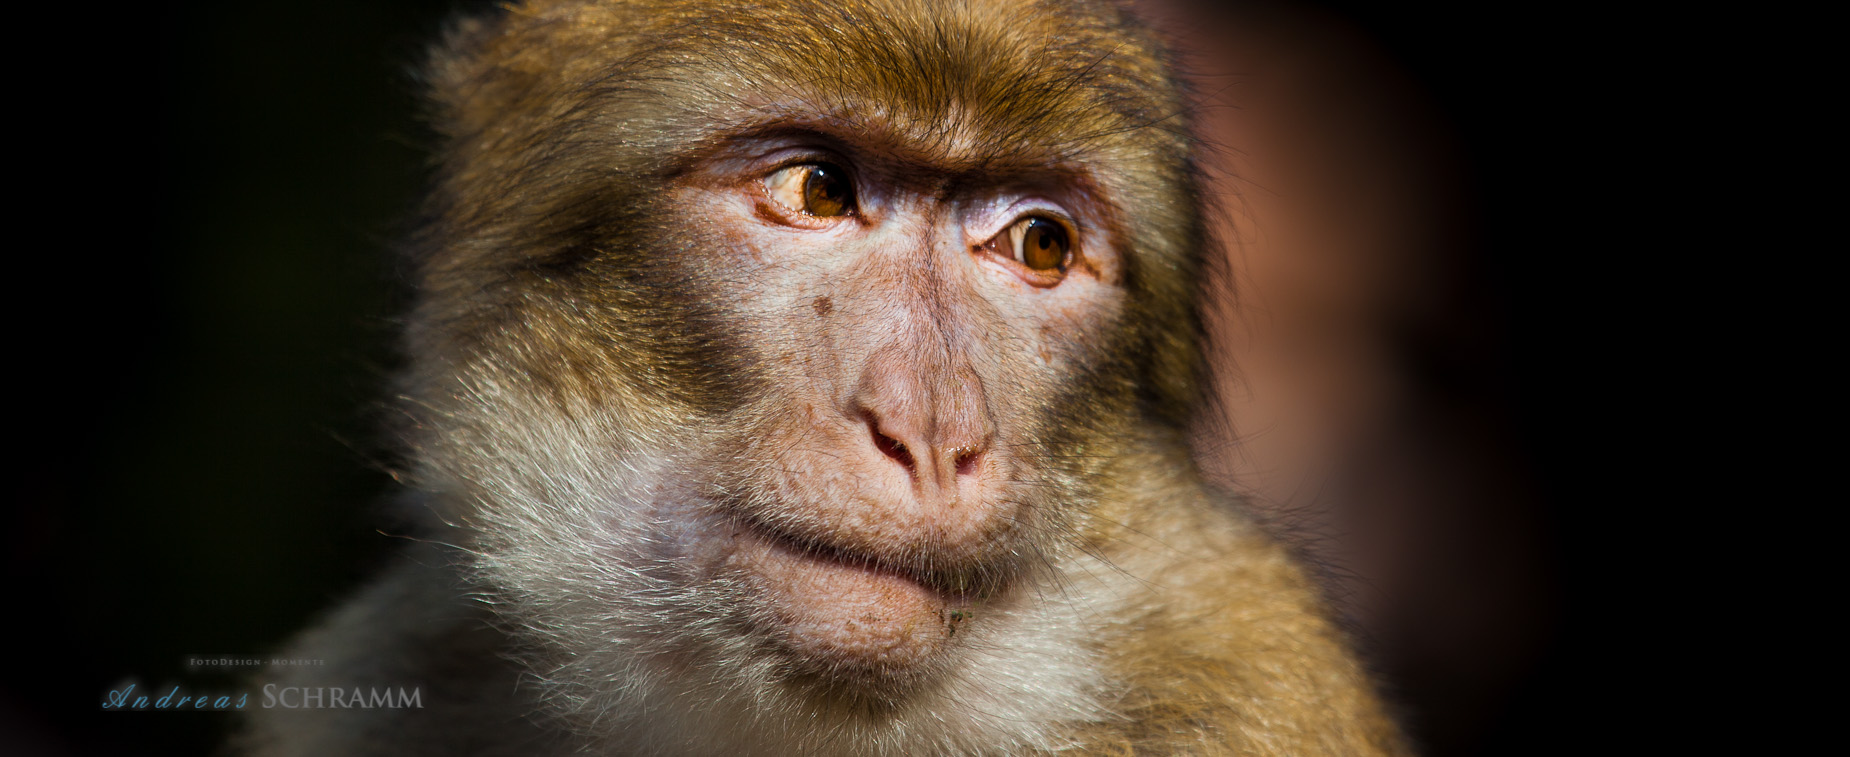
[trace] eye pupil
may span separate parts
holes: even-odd
[[[830,165],[823,164],[810,167],[804,180],[803,189],[804,212],[817,217],[832,217],[846,214],[852,206],[852,189],[840,170]]]

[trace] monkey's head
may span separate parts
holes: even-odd
[[[1048,566],[1095,546],[1121,480],[1152,445],[1175,444],[1195,386],[1193,291],[1199,233],[1181,100],[1152,37],[1106,2],[795,1],[755,3],[531,2],[457,28],[430,68],[441,163],[413,260],[419,295],[409,332],[413,456],[431,507],[469,553],[489,601],[535,645],[535,671],[567,702],[593,708],[599,679],[639,682],[601,689],[739,692],[753,698],[895,707],[944,687],[998,644],[994,631],[1057,602],[1058,586],[1039,582]]]

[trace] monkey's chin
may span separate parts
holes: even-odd
[[[926,678],[953,646],[960,632],[973,618],[971,595],[936,588],[906,573],[883,566],[808,549],[772,535],[750,530],[740,536],[730,562],[742,571],[760,603],[756,613],[759,630],[796,661],[806,674],[831,679],[902,684]]]

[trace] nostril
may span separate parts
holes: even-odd
[[[869,428],[872,433],[875,445],[887,456],[903,465],[911,472],[914,468],[914,459],[904,444],[880,432],[874,424],[870,423]]]
[[[979,451],[967,448],[960,448],[954,451],[955,468],[957,475],[970,475],[975,471],[980,453]]]

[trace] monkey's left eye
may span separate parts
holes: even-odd
[[[1070,237],[1065,227],[1057,222],[1041,216],[1030,216],[1014,223],[1007,231],[1013,259],[1032,270],[1041,273],[1061,273],[1065,270],[1071,248]]]
[[[800,211],[811,216],[824,218],[844,216],[852,213],[855,206],[853,186],[845,170],[829,163],[805,163],[786,167],[773,173],[765,179],[766,189],[772,198],[789,209]]]

